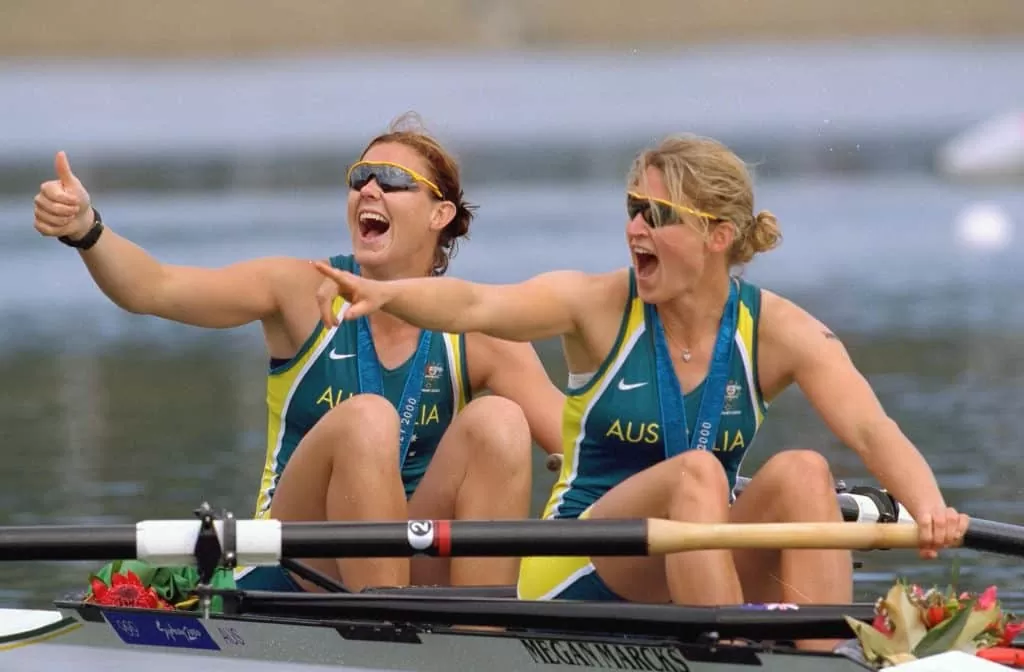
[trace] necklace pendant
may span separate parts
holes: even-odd
[[[689,350],[690,349],[686,349],[681,352],[681,357],[684,362],[689,362],[691,358],[691,354]]]

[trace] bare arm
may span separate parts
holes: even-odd
[[[551,381],[532,345],[501,340],[478,333],[473,333],[466,336],[469,370],[480,372],[480,386],[519,405],[522,409],[530,428],[534,440],[549,454],[561,453],[561,419],[565,396]]]
[[[374,281],[318,264],[320,272],[335,281],[343,296],[350,302],[349,317],[364,315],[380,309],[420,328],[458,333],[478,332],[501,339],[521,342],[577,333],[584,313],[596,293],[588,275],[573,271],[559,271],[546,273],[517,284],[495,285],[474,283],[454,278],[440,277],[406,279],[383,282]],[[330,295],[322,292],[318,296],[324,321],[331,325]]]
[[[79,251],[96,284],[115,304],[133,313],[148,314],[192,325],[216,328],[233,327],[278,315],[283,301],[280,296],[302,295],[316,288],[318,279],[305,262],[295,259],[263,259],[245,262],[219,269],[195,268],[162,264],[142,249],[106,227],[93,247]],[[94,213],[89,195],[81,181],[75,176],[64,152],[59,152],[55,158],[56,179],[44,182],[34,200],[35,229],[44,236],[53,237],[67,236],[78,241],[93,227]]]
[[[266,258],[247,261],[215,269],[180,266],[161,263],[140,247],[108,228],[93,248],[80,254],[98,287],[119,307],[134,313],[151,315],[191,325],[212,328],[230,328],[269,318],[279,313],[279,296],[283,287],[304,274],[309,277],[309,262],[288,258]]]
[[[770,342],[773,350],[781,354],[786,370],[837,437],[860,456],[867,468],[896,499],[904,504],[917,521],[946,505],[931,469],[921,454],[887,414],[867,381],[851,361],[844,346],[826,326],[791,302],[766,292],[764,296],[761,337]]]

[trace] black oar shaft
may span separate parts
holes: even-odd
[[[103,525],[99,526],[64,526],[8,527],[0,528],[0,561],[99,561],[134,558],[136,554],[136,525]]]
[[[278,557],[307,558],[409,557],[414,555],[495,557],[600,555],[605,556],[642,556],[648,553],[646,519],[626,520],[411,521],[393,522],[284,522],[279,529],[280,552],[268,558],[265,532],[258,535],[264,541],[257,551],[244,533],[239,533],[236,547],[240,564],[276,562]],[[150,521],[140,529],[136,525],[0,527],[0,561],[78,560],[99,561],[137,558],[170,563],[167,555],[150,556],[145,550],[159,547],[163,553],[170,553],[175,562],[188,561],[193,555],[194,533],[190,544],[181,535],[182,521],[172,521],[162,527],[160,521]],[[276,525],[274,521],[253,521],[255,525]],[[172,538],[180,541],[168,547],[166,541]],[[190,521],[183,523],[187,529],[194,529]],[[194,532],[198,531],[199,521],[195,521]]]
[[[1020,557],[1024,556],[1024,527],[987,520],[972,518],[964,538],[963,546],[976,550]]]
[[[410,555],[500,557],[539,555],[556,556],[590,555],[621,556],[641,556],[647,554],[647,521],[632,520],[421,521],[384,523],[292,523],[282,528],[282,556],[297,558],[330,557],[406,557]]]

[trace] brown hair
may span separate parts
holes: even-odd
[[[442,147],[440,143],[427,132],[418,114],[409,111],[396,119],[389,125],[388,131],[372,139],[360,155],[361,160],[374,145],[385,143],[396,143],[404,145],[418,153],[430,166],[429,177],[436,183],[445,200],[455,204],[456,212],[452,220],[440,233],[432,270],[434,275],[443,275],[447,270],[450,258],[457,254],[457,242],[460,237],[468,238],[469,227],[477,206],[466,202],[461,185],[460,169],[456,159]]]
[[[728,256],[730,266],[748,263],[755,254],[773,249],[781,240],[781,232],[775,216],[767,210],[754,214],[752,180],[744,162],[725,145],[712,139],[689,135],[673,135],[663,140],[656,146],[639,153],[628,174],[628,188],[634,188],[643,181],[646,167],[654,167],[662,173],[671,201],[713,215],[714,219],[702,218],[705,229],[718,221],[733,223],[737,232]]]

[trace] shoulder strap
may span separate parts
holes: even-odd
[[[353,272],[354,266],[354,259],[352,255],[342,254],[330,256],[329,261],[331,266],[337,269],[349,272]]]

